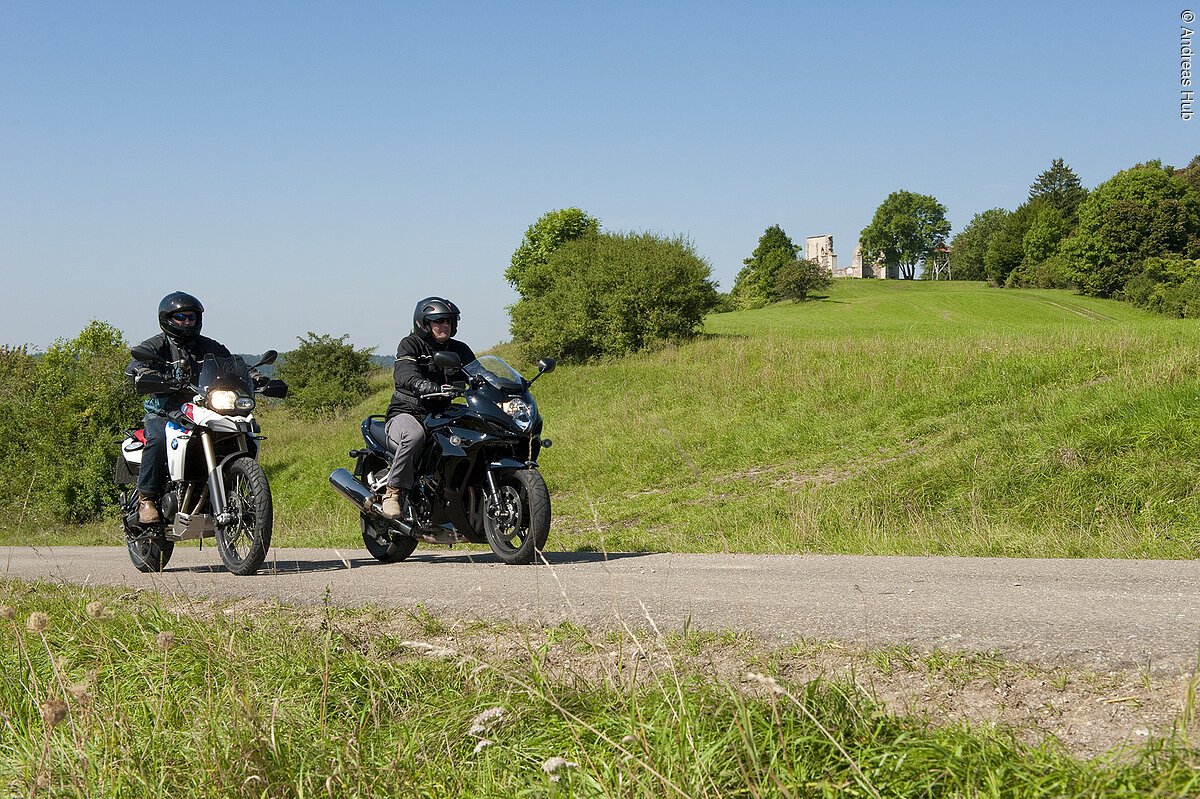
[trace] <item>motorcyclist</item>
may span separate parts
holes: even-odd
[[[153,360],[140,360],[135,356],[124,372],[132,379],[146,373],[160,375],[172,387],[171,391],[148,395],[144,402],[145,443],[137,483],[139,495],[138,520],[140,524],[156,524],[163,521],[158,504],[166,476],[166,425],[169,413],[179,410],[184,402],[192,401],[193,393],[185,386],[196,383],[200,366],[206,356],[229,357],[230,353],[226,347],[213,339],[200,335],[204,307],[196,297],[185,292],[176,291],[164,296],[158,307],[158,321],[162,332],[142,342],[138,348],[152,350],[158,356]],[[249,375],[257,387],[265,384],[268,377],[252,368]]]
[[[461,313],[454,303],[443,297],[426,297],[417,303],[414,311],[412,332],[399,342],[394,368],[395,390],[387,410],[385,429],[395,452],[387,480],[387,486],[381,508],[383,515],[391,519],[402,518],[415,478],[415,461],[426,439],[423,420],[427,413],[443,409],[451,401],[443,397],[422,399],[422,395],[440,392],[455,376],[432,364],[432,356],[439,351],[449,351],[457,354],[464,365],[477,359],[469,346],[455,338]]]

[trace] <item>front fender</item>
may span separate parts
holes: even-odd
[[[520,470],[528,468],[536,468],[537,464],[535,461],[520,461],[513,458],[506,457],[488,462],[488,467],[489,471],[511,470]]]

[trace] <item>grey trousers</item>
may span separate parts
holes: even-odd
[[[385,428],[389,440],[395,448],[395,453],[387,479],[387,486],[405,491],[412,488],[414,480],[415,461],[426,439],[426,432],[420,420],[408,413],[400,413],[387,421]]]

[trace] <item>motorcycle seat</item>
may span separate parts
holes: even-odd
[[[394,453],[394,448],[386,433],[386,421],[382,418],[371,418],[367,426],[366,434],[369,439],[370,444],[389,453]]]

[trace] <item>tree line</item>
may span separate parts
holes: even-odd
[[[987,280],[998,286],[1073,289],[1092,296],[1122,300],[1180,318],[1200,315],[1200,158],[1196,157],[1180,170],[1156,160],[1126,168],[1088,192],[1075,173],[1060,157],[1030,185],[1027,200],[1012,212],[998,207],[977,214],[950,244],[953,279]]]
[[[1072,289],[1091,296],[1121,300],[1177,317],[1200,317],[1200,155],[1183,168],[1178,169],[1155,160],[1124,169],[1089,192],[1063,158],[1058,158],[1030,184],[1026,201],[1012,211],[997,207],[978,214],[951,240],[945,206],[934,197],[903,190],[888,195],[859,234],[863,263],[896,272],[900,278],[920,278],[987,281],[996,286]],[[797,249],[778,225],[769,227],[736,279],[731,294],[733,308],[752,308],[785,298],[775,281]]]

